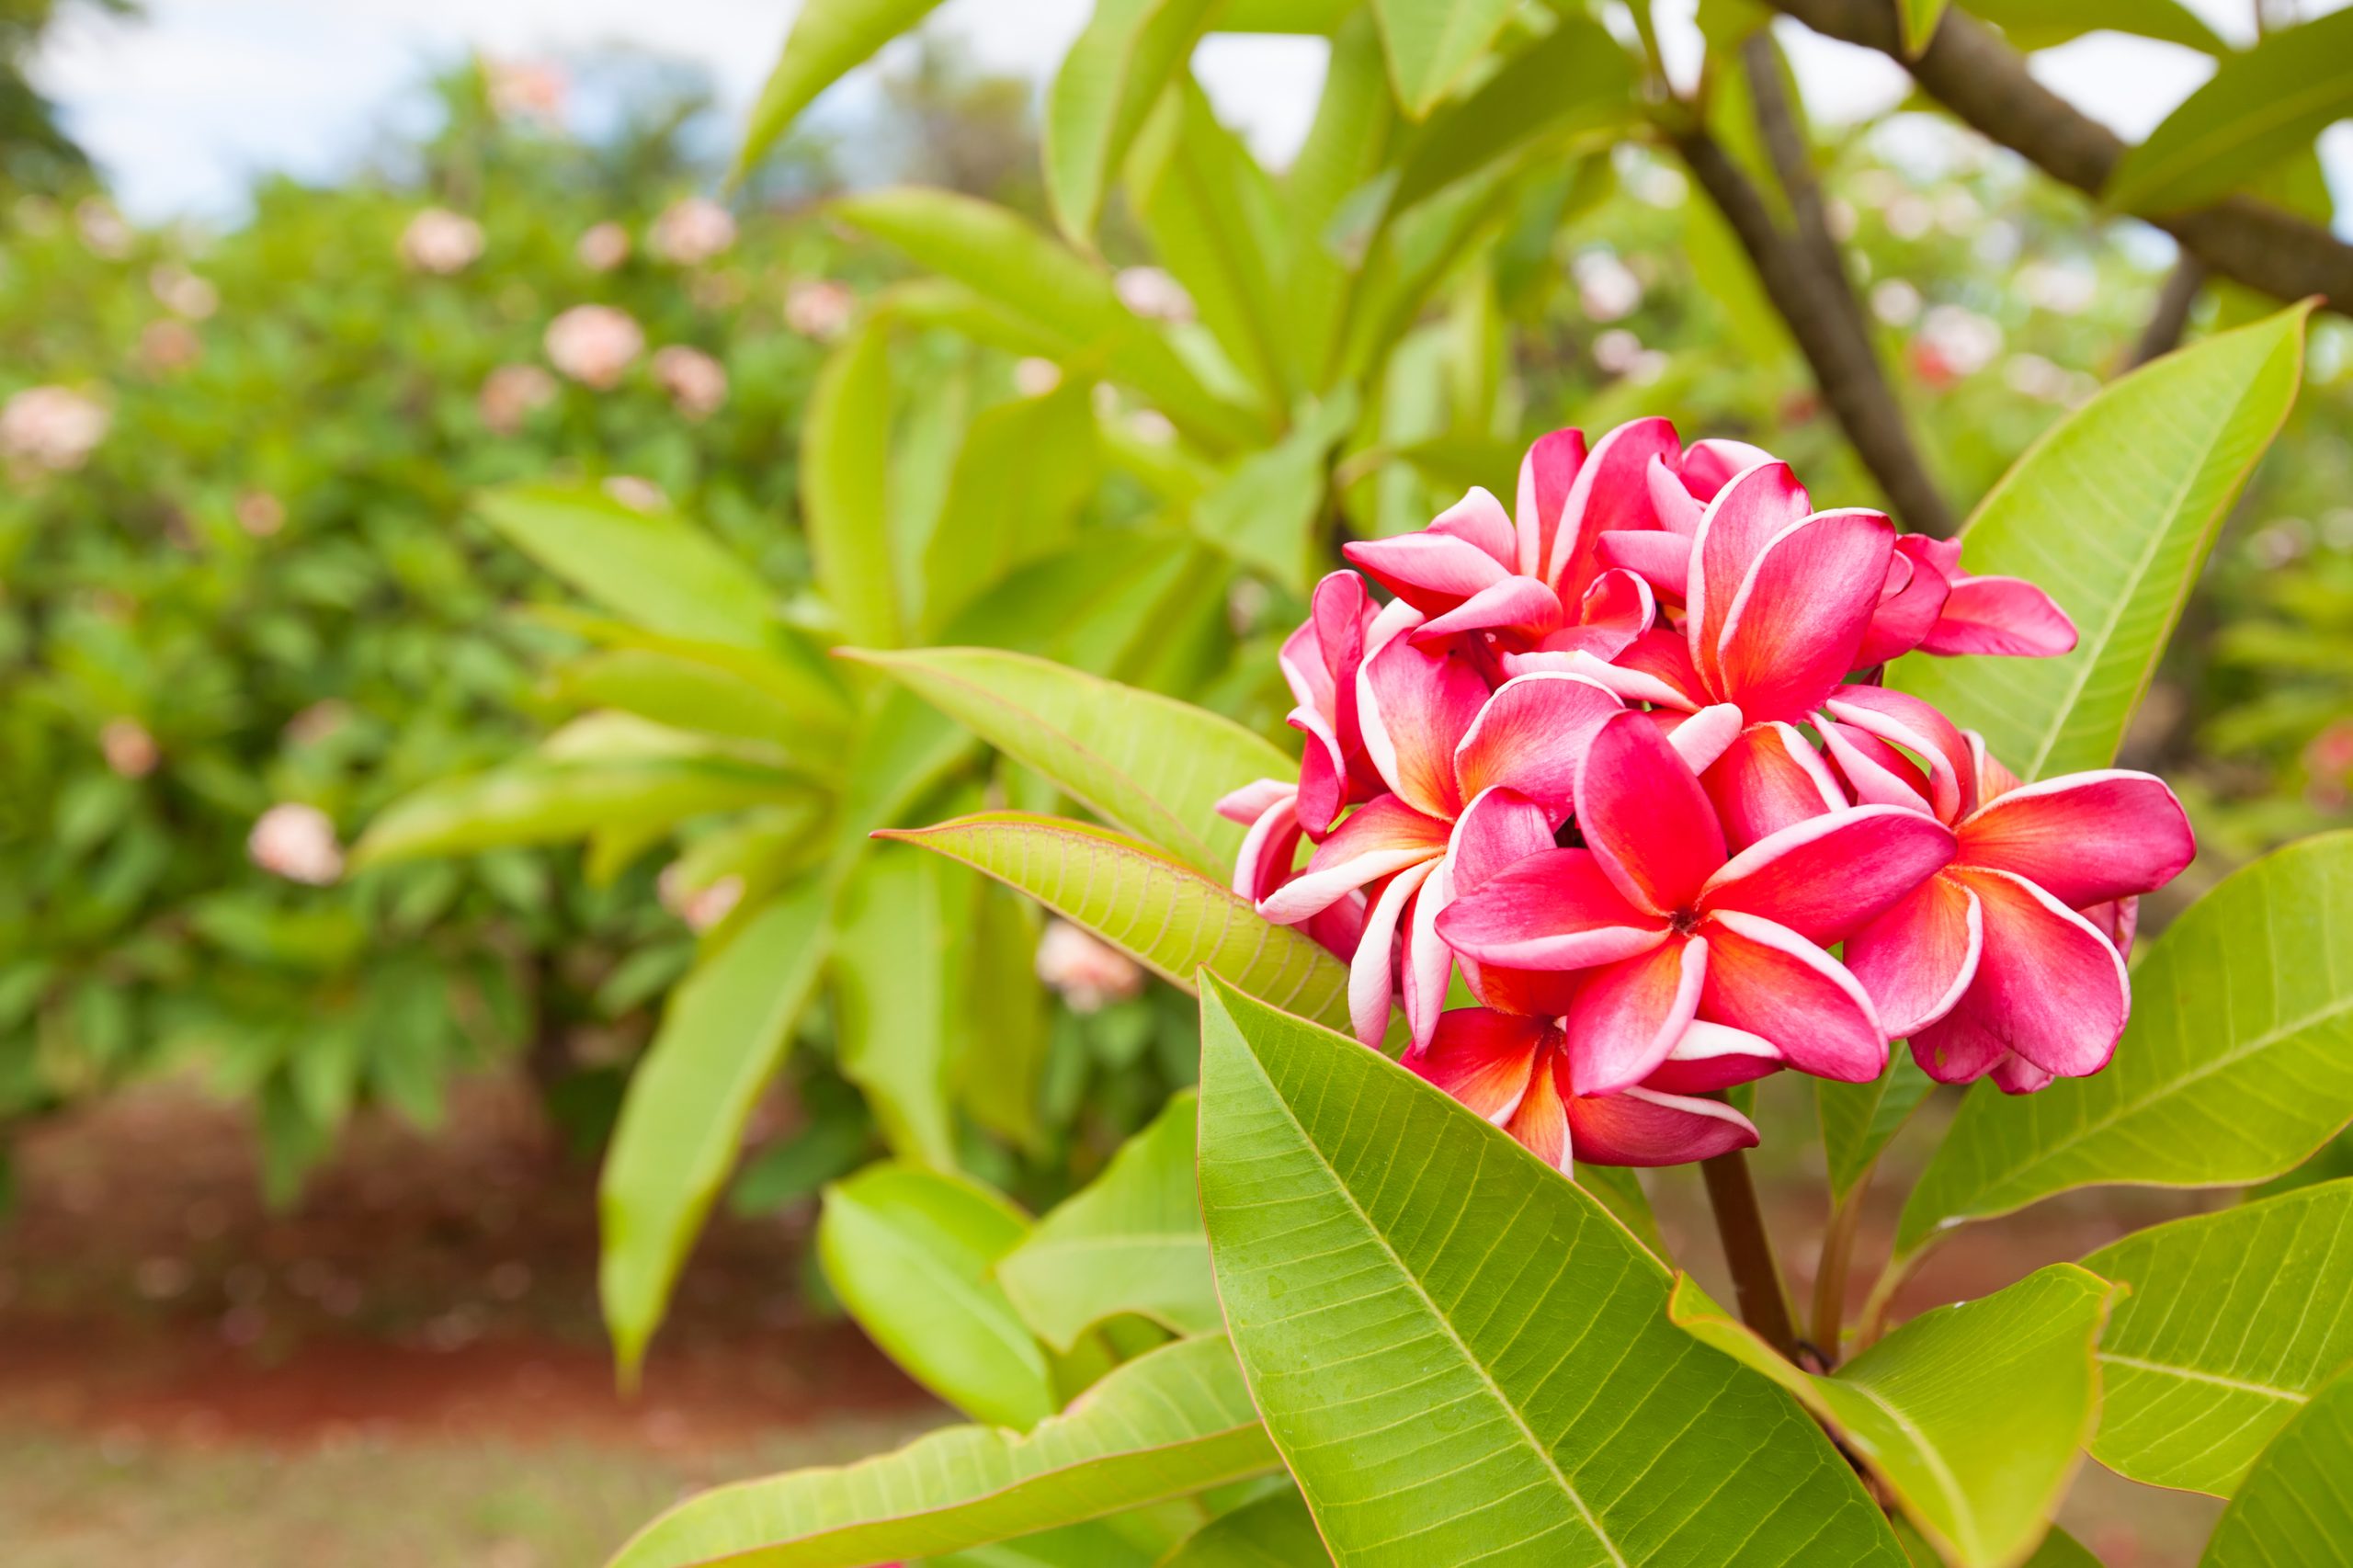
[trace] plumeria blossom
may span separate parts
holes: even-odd
[[[1834,758],[1860,795],[1883,799],[1949,824],[1957,846],[1947,866],[1849,938],[1845,958],[1894,1035],[1908,1037],[1916,1062],[1932,1078],[1959,1084],[1989,1075],[2008,1093],[2032,1092],[2060,1076],[2086,1076],[2109,1063],[2130,1015],[2130,985],[2124,963],[2137,916],[2136,898],[2170,881],[2195,856],[2195,842],[2180,802],[2159,778],[2129,769],[2097,770],[2023,784],[1985,753],[1982,738],[1961,733],[1920,699],[1874,687],[1850,687],[1828,701],[1823,725]]]

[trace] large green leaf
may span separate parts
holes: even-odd
[[[1905,1050],[1892,1051],[1888,1069],[1877,1080],[1857,1085],[1819,1078],[1813,1083],[1833,1200],[1844,1200],[1868,1176],[1881,1152],[1935,1086]]]
[[[1827,1376],[1809,1374],[1791,1364],[1686,1280],[1678,1281],[1669,1313],[1688,1333],[1782,1386],[1842,1435],[1845,1442],[1898,1497],[1909,1519],[1959,1568],[2005,1568],[2029,1554],[2066,1488],[2096,1415],[2099,1380],[2092,1352],[2110,1289],[2107,1281],[2073,1264],[2049,1266],[1990,1297],[1924,1312]]]
[[[1891,684],[1933,702],[1962,726],[1982,731],[1993,754],[2029,779],[2109,765],[2230,504],[2284,420],[2299,384],[2306,305],[2172,354],[2116,382],[2063,420],[2021,458],[1978,507],[1963,535],[1962,564],[1972,574],[2021,575],[2043,587],[2075,619],[2082,642],[2061,658],[1905,658],[1891,670]]]
[[[649,648],[624,647],[595,651],[564,664],[554,674],[562,696],[582,708],[612,708],[704,733],[790,745],[804,738],[805,709],[780,699],[765,686],[713,664]]]
[[[1164,1561],[1160,1568],[1330,1568],[1331,1560],[1303,1500],[1295,1488],[1288,1488],[1232,1511],[1202,1527]]]
[[[722,949],[702,960],[669,996],[659,1029],[630,1080],[599,1180],[599,1295],[623,1374],[632,1374],[665,1312],[672,1286],[714,1197],[734,1163],[750,1111],[775,1072],[824,967],[829,901],[823,887],[804,882],[766,905]]]
[[[1289,776],[1295,765],[1264,739],[1207,710],[1097,677],[1043,659],[990,649],[937,648],[871,656],[863,661],[878,666],[1002,752],[1036,771],[1112,824],[1153,841],[1210,876],[1231,876],[1241,831],[1214,812],[1223,794],[1258,778]]]
[[[1046,1357],[989,1274],[995,1262],[1027,1235],[1029,1221],[995,1191],[967,1178],[911,1164],[874,1165],[825,1189],[816,1244],[827,1281],[866,1334],[917,1381],[977,1420],[1027,1431],[1056,1405]]]
[[[1321,98],[1307,136],[1282,181],[1281,204],[1290,223],[1289,265],[1282,289],[1285,343],[1302,379],[1310,389],[1324,389],[1353,282],[1353,271],[1325,243],[1326,233],[1348,199],[1375,177],[1383,165],[1397,111],[1385,75],[1378,26],[1368,9],[1355,8],[1333,38]]]
[[[961,861],[1019,890],[1125,951],[1165,978],[1189,991],[1199,971],[1206,966],[1271,1004],[1341,1027],[1347,1025],[1347,967],[1301,932],[1263,920],[1247,901],[1146,844],[1090,824],[1018,812],[983,812],[926,828],[887,835]]]
[[[1041,1153],[1045,1131],[1040,1122],[1040,1081],[1051,1049],[1053,1021],[1044,988],[1037,982],[1035,967],[1041,922],[1036,905],[997,883],[975,877],[969,940],[961,945],[963,960],[956,1005],[966,1040],[954,1074],[958,1100],[978,1122],[1027,1151]]]
[[[831,211],[902,251],[921,266],[964,284],[1038,337],[1040,347],[1060,361],[1096,375],[1107,374],[1139,392],[1188,434],[1220,449],[1254,444],[1267,433],[1261,417],[1211,392],[1185,364],[1165,335],[1120,304],[1108,274],[1015,213],[984,201],[946,191],[899,187],[837,199]]]
[[[2310,143],[2324,128],[2353,113],[2353,17],[2340,11],[2295,26],[2268,32],[2245,52],[2223,55],[2214,74],[2117,163],[2102,192],[2104,202],[2120,210],[2159,214],[2207,202],[2245,186]]]
[[[947,1169],[957,1164],[953,1124],[949,1104],[951,939],[948,913],[956,902],[947,881],[951,870],[928,858],[885,846],[866,856],[841,898],[835,963],[838,1008],[838,1058],[843,1074],[864,1091],[887,1142],[899,1155]]]
[[[640,511],[589,487],[532,483],[491,490],[476,498],[479,511],[502,535],[570,585],[613,611],[654,631],[756,649],[767,644],[773,596],[757,574],[672,510]]]
[[[790,710],[798,734],[810,739],[837,736],[846,730],[854,716],[849,696],[823,651],[806,632],[782,623],[770,627],[767,646],[756,651],[726,643],[654,632],[638,626],[561,606],[535,606],[529,612],[530,618],[579,637],[606,652],[643,653],[699,667],[756,689],[763,702]]]
[[[801,430],[801,488],[804,526],[819,586],[833,608],[846,640],[863,646],[893,646],[901,641],[903,607],[892,560],[889,487],[892,406],[888,324],[878,317],[863,324],[828,357],[813,389]]]
[[[1182,1335],[1222,1329],[1195,1183],[1195,1097],[1187,1091],[1175,1096],[1153,1124],[1126,1142],[1094,1183],[1041,1218],[1028,1238],[997,1263],[996,1278],[1027,1324],[1050,1344],[1067,1352],[1089,1327],[1108,1317],[1131,1312],[1146,1316]]]
[[[1845,1461],[1789,1399],[1676,1330],[1664,1315],[1671,1278],[1597,1202],[1497,1130],[1376,1051],[1253,1001],[1212,977],[1204,981],[1200,1190],[1220,1293],[1254,1398],[1339,1564],[1441,1563],[1902,1564],[1900,1550]]]
[[[2054,47],[2093,31],[2109,30],[2177,43],[2217,56],[2227,52],[2229,47],[2203,20],[2177,0],[1958,0],[1963,10],[1998,26],[2014,47],[2029,51]]]
[[[1244,458],[1192,508],[1195,531],[1243,565],[1266,574],[1302,598],[1309,593],[1320,553],[1315,531],[1326,501],[1328,455],[1357,421],[1358,400],[1353,388],[1343,387],[1306,414],[1280,440]]]
[[[2265,1451],[2221,1518],[2200,1561],[2200,1568],[2336,1568],[2346,1562],[2348,1542],[2353,1542],[2353,1367],[2340,1371],[2287,1426]]]
[[[896,1452],[846,1467],[804,1471],[719,1488],[686,1501],[645,1528],[619,1553],[610,1568],[675,1568],[722,1562],[744,1568],[860,1568],[882,1561],[935,1554],[1094,1518],[1272,1471],[1279,1465],[1225,1340],[1206,1337],[1177,1341],[1118,1368],[1063,1415],[1047,1417],[1027,1435],[984,1426],[957,1427],[927,1436]]]
[[[2353,966],[2344,962],[2345,933],[2353,930],[2353,832],[2305,839],[2238,870],[2215,887],[2164,933],[2133,973],[2134,1013],[2109,1067],[2090,1078],[2061,1079],[2036,1095],[2007,1097],[1985,1084],[1972,1090],[1905,1205],[1895,1239],[1898,1257],[1915,1256],[1958,1223],[2009,1212],[2066,1189],[2102,1183],[2209,1187],[2265,1181],[2296,1165],[2353,1118]]]
[[[1074,379],[1041,397],[1019,399],[986,409],[972,422],[949,480],[940,526],[932,532],[923,560],[919,625],[935,633],[1013,570],[1070,542],[1079,506],[1094,488],[1101,470],[1087,387]]]
[[[1372,0],[1372,8],[1381,27],[1397,100],[1416,119],[1426,115],[1483,54],[1514,8],[1511,0]]]
[[[755,763],[707,755],[574,761],[530,756],[480,773],[439,780],[395,801],[371,822],[354,850],[353,864],[361,868],[426,857],[468,854],[507,846],[566,841],[622,824],[666,825],[702,813],[803,798],[810,792],[807,781]]]
[[[1048,194],[1058,223],[1066,234],[1084,244],[1090,239],[1114,172],[1169,82],[1188,56],[1219,0],[1097,0],[1088,22],[1063,59],[1046,97],[1041,149]]]
[[[2092,1453],[2112,1470],[2144,1483],[2230,1495],[2269,1440],[2335,1370],[2353,1361],[2353,1181],[2340,1180],[2140,1232],[2086,1256],[2084,1266],[2131,1289],[2100,1338],[2105,1399]]]
[[[784,46],[754,106],[734,167],[737,177],[747,172],[822,91],[897,36],[917,26],[940,0],[806,0],[798,9]]]

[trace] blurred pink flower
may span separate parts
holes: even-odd
[[[655,352],[651,365],[654,377],[680,411],[692,419],[704,419],[722,405],[728,393],[728,373],[716,358],[699,349],[684,345],[670,345]]]
[[[151,733],[134,718],[119,717],[108,721],[99,733],[100,748],[108,767],[119,776],[128,778],[143,778],[153,772],[160,760],[160,748]]]
[[[1048,921],[1037,951],[1036,971],[1040,980],[1062,994],[1074,1013],[1092,1013],[1113,1002],[1130,1000],[1142,993],[1143,976],[1141,968],[1124,954],[1075,926],[1058,919]]]
[[[139,363],[152,376],[161,376],[189,368],[201,358],[202,343],[195,330],[186,322],[173,316],[151,322],[142,330],[137,353]]]
[[[272,874],[304,885],[324,886],[336,881],[342,874],[344,858],[332,821],[319,808],[300,802],[281,802],[269,807],[255,824],[247,840],[248,856],[255,865]]]
[[[107,433],[112,416],[107,405],[87,395],[63,386],[44,385],[23,389],[0,405],[0,457],[13,468],[63,472],[79,468]]]
[[[87,197],[76,204],[74,214],[76,227],[85,245],[96,254],[108,259],[119,259],[129,255],[135,243],[136,234],[112,205],[101,197]]]
[[[426,207],[414,215],[399,240],[399,254],[405,264],[419,270],[442,275],[456,274],[472,264],[483,253],[484,239],[481,225],[472,219],[440,207]]]
[[[218,291],[210,282],[176,263],[164,263],[152,269],[149,279],[151,290],[157,301],[176,314],[193,321],[209,318],[219,308]]]
[[[598,391],[610,390],[644,348],[643,333],[633,318],[612,306],[585,303],[564,311],[551,323],[545,334],[545,349],[555,369],[567,377]]]
[[[745,885],[741,875],[726,874],[701,887],[688,887],[680,864],[673,861],[657,876],[657,894],[663,906],[698,934],[710,930],[726,917],[741,901]]]
[[[267,538],[279,531],[285,521],[285,508],[278,497],[266,491],[252,490],[241,494],[234,504],[233,515],[239,527],[252,538]]]
[[[847,326],[855,310],[855,296],[846,285],[830,279],[808,279],[792,282],[788,288],[784,312],[786,325],[794,332],[822,342],[838,336]]]
[[[675,203],[657,217],[648,234],[648,248],[660,259],[682,266],[695,266],[722,254],[733,244],[736,235],[736,222],[725,208],[705,197],[691,197]]]
[[[551,126],[560,123],[568,85],[562,70],[544,62],[489,62],[486,67],[490,102],[494,112],[506,119],[533,119]]]
[[[1123,304],[1134,314],[1150,319],[1174,323],[1189,323],[1195,319],[1195,305],[1189,294],[1173,276],[1158,267],[1138,266],[1120,269],[1114,277],[1115,291]]]
[[[583,266],[598,272],[611,271],[624,263],[630,255],[631,244],[626,227],[617,222],[606,221],[595,224],[582,233],[575,247],[575,256]]]
[[[537,365],[512,364],[497,367],[486,377],[478,398],[478,411],[485,425],[498,434],[511,435],[519,429],[529,414],[553,401],[558,390],[554,378]]]
[[[636,511],[649,513],[661,511],[667,507],[669,502],[661,488],[651,481],[636,475],[620,474],[607,477],[599,486],[608,496],[623,506]]]

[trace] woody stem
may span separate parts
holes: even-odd
[[[1787,1295],[1764,1222],[1755,1186],[1743,1151],[1737,1149],[1701,1161],[1701,1169],[1726,1263],[1733,1276],[1738,1307],[1744,1322],[1794,1363],[1800,1359],[1800,1345]]]

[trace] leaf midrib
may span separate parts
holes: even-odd
[[[1240,1051],[1306,1149],[1329,1178],[1333,1187],[1461,1356],[1464,1363],[1472,1369],[1540,1460],[1618,1568],[1632,1567],[1546,1447],[1535,1436],[1518,1406],[1506,1395],[1484,1363],[1474,1355],[1421,1281],[1403,1259],[1315,1142],[1286,1096],[1277,1087],[1255,1051],[1245,1047]]]
[[[1967,1538],[1954,1543],[1964,1548],[1973,1562],[1984,1551],[1976,1518],[1961,1485],[1943,1458],[1940,1450],[1913,1421],[1869,1385],[1862,1382],[1831,1377],[1818,1380],[1822,1384],[1851,1391],[1884,1415],[1910,1442],[1942,1494],[1956,1534]]]
[[[2199,1369],[2186,1365],[2165,1363],[2102,1350],[2097,1353],[2100,1360],[2154,1374],[2211,1384],[2300,1405],[2310,1403],[2311,1393],[2279,1388]]]

